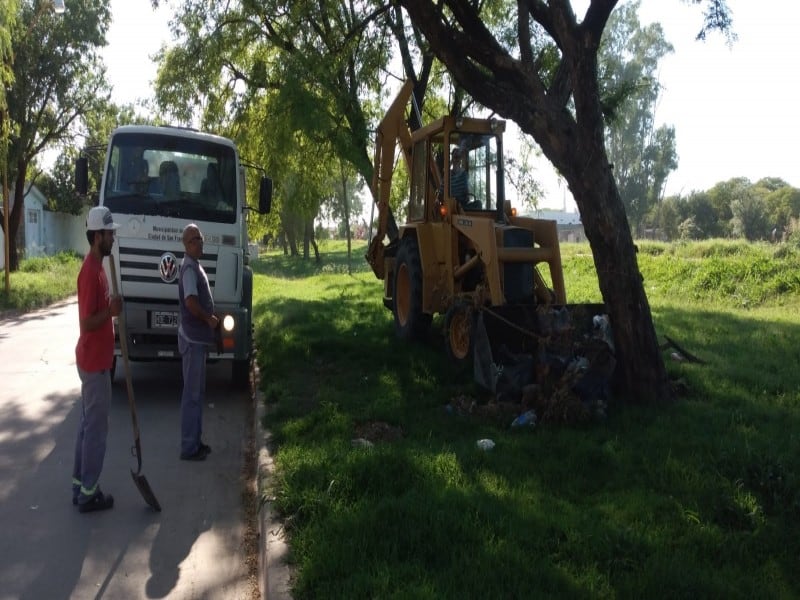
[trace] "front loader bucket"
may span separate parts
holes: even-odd
[[[568,343],[578,338],[591,336],[594,328],[593,317],[606,313],[605,306],[601,303],[595,304],[539,305],[508,305],[486,308],[482,312],[485,316],[485,326],[490,344],[494,353],[502,346],[514,353],[527,353],[534,354],[541,350],[543,345],[553,348],[563,343]]]
[[[525,363],[519,367],[533,370],[552,359],[567,362],[574,356],[576,345],[591,338],[595,334],[594,317],[606,313],[603,303],[592,304],[542,305],[508,305],[483,308],[476,322],[474,337],[474,374],[476,383],[495,393],[498,378],[503,370],[520,363],[521,357],[525,357]]]

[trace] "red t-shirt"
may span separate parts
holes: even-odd
[[[108,281],[101,262],[97,260],[93,254],[87,253],[77,280],[79,320],[82,320],[106,309],[110,303]],[[97,372],[111,368],[112,364],[114,348],[114,337],[112,320],[110,316],[99,329],[91,331],[81,331],[76,348],[76,360],[78,367],[87,372]]]

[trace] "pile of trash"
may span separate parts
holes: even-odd
[[[576,320],[567,307],[540,307],[537,311],[531,329],[523,332],[533,341],[523,345],[524,351],[512,351],[506,344],[498,344],[493,348],[489,341],[484,321],[484,311],[478,315],[475,334],[474,359],[475,380],[480,386],[493,393],[497,404],[518,406],[518,414],[533,413],[533,422],[571,424],[605,418],[610,396],[610,387],[616,364],[611,328],[606,314],[591,315],[590,326],[576,326]],[[506,327],[523,328],[506,323]],[[586,316],[581,316],[582,321],[586,322]]]

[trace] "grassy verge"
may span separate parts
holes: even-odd
[[[10,273],[10,293],[0,292],[0,311],[10,311],[15,312],[26,311],[46,306],[54,302],[68,297],[76,293],[76,280],[82,261],[81,257],[73,253],[60,253],[54,256],[29,258],[21,261],[19,271]]]
[[[295,598],[726,597],[797,597],[800,591],[796,560],[800,553],[798,475],[800,471],[800,355],[800,287],[797,251],[784,248],[714,242],[691,245],[640,244],[640,261],[659,336],[668,335],[707,362],[702,365],[668,360],[668,371],[684,391],[676,405],[660,407],[611,406],[606,420],[578,427],[543,425],[521,430],[510,428],[508,415],[493,412],[487,398],[449,369],[437,319],[428,344],[408,345],[395,341],[391,315],[381,304],[382,285],[361,261],[363,248],[354,250],[356,272],[348,276],[340,246],[323,247],[323,265],[271,255],[258,262],[255,292],[259,360],[270,412],[267,424],[275,436],[277,473],[272,492],[289,531]],[[563,250],[570,301],[587,302],[599,299],[589,250],[586,245],[566,245]],[[488,453],[477,448],[476,440],[490,437],[497,445]],[[460,398],[463,412],[446,409],[452,398]]]

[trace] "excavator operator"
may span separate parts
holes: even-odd
[[[468,201],[469,188],[467,176],[467,172],[463,163],[463,153],[461,149],[457,147],[451,151],[450,172],[450,194],[458,201],[463,209]]]

